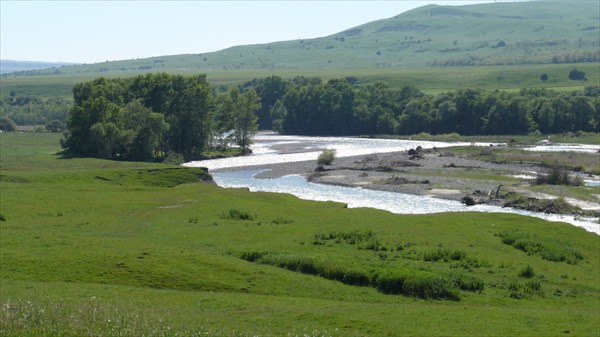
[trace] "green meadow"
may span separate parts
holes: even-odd
[[[154,164],[60,157],[59,134],[4,134],[0,134],[0,336],[45,336],[83,335],[90,336],[433,336],[464,335],[489,336],[597,336],[600,330],[600,241],[597,235],[571,225],[509,214],[455,213],[424,215],[397,215],[373,209],[349,209],[338,203],[306,201],[287,195],[218,188],[203,169]]]
[[[319,77],[325,80],[349,77],[356,77],[361,85],[380,81],[386,83],[396,90],[406,85],[412,85],[427,93],[434,94],[468,88],[479,88],[489,90],[503,90],[516,91],[522,88],[544,88],[560,91],[572,91],[581,90],[586,86],[598,85],[600,81],[600,73],[596,63],[580,63],[578,64],[558,64],[468,67],[367,69],[334,69],[318,70],[314,69],[294,70],[279,69],[269,70],[252,69],[246,70],[213,70],[209,69],[197,70],[164,70],[170,73],[188,75],[206,72],[208,81],[215,87],[239,85],[249,81],[275,75],[287,79],[298,76]],[[140,71],[112,71],[101,73],[91,73],[56,75],[22,76],[3,76],[0,85],[0,97],[7,97],[13,89],[18,96],[72,97],[72,90],[75,84],[103,76],[109,78],[124,78],[146,73],[150,70]],[[569,72],[575,68],[585,71],[588,81],[575,81],[568,78]],[[540,78],[542,74],[548,74],[548,80],[543,82]]]

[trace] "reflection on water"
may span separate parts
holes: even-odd
[[[399,214],[423,214],[445,212],[459,212],[466,211],[512,213],[533,216],[552,221],[561,221],[568,222],[600,235],[600,225],[591,221],[576,219],[572,216],[552,215],[487,205],[479,205],[468,207],[457,201],[448,200],[431,197],[365,189],[311,183],[307,181],[305,177],[298,175],[287,176],[275,179],[256,179],[255,176],[265,171],[264,169],[255,169],[230,172],[213,173],[214,179],[219,186],[231,188],[248,188],[253,191],[284,193],[292,194],[302,199],[322,201],[333,201],[347,204],[349,208],[367,207],[385,210]]]

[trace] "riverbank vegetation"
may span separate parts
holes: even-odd
[[[218,107],[215,109],[214,97],[204,76],[188,77],[164,74],[152,74],[125,79],[111,79],[101,78],[76,85],[74,89],[74,105],[67,120],[65,138],[61,143],[67,155],[86,156],[99,158],[147,161],[164,159],[171,151],[181,155],[187,160],[198,158],[203,151],[213,148],[212,144],[216,136],[233,129],[234,138],[238,146],[247,151],[250,144],[250,137],[257,127],[254,113],[258,108],[258,98],[254,90],[248,90],[242,93],[234,89],[230,95],[217,96]],[[224,137],[220,137],[222,146]]]
[[[600,248],[597,235],[567,224],[508,214],[460,213],[421,215],[398,215],[371,209],[349,209],[338,203],[305,201],[284,194],[252,193],[242,189],[223,189],[211,184],[204,170],[159,164],[86,158],[66,159],[58,155],[60,134],[0,133],[1,198],[0,209],[0,283],[0,333],[6,336],[66,334],[79,335],[260,335],[315,335],[336,336],[359,335],[556,335],[560,334],[593,335],[598,331]],[[530,278],[520,277],[529,266],[533,272]]]
[[[285,134],[330,135],[400,135],[423,134],[462,135],[543,134],[599,132],[600,101],[597,87],[587,87],[583,90],[565,93],[541,89],[525,89],[515,92],[468,89],[428,96],[414,86],[405,86],[399,90],[393,90],[386,83],[359,85],[356,78],[334,79],[324,82],[318,77],[298,77],[288,80],[275,76],[249,82],[226,93],[218,94],[211,90],[205,75],[190,77],[163,73],[142,75],[125,79],[111,79],[101,78],[77,84],[74,89],[74,102],[65,121],[64,111],[56,107],[65,103],[18,97],[12,92],[2,105],[13,109],[37,102],[42,110],[59,110],[56,119],[49,121],[35,109],[26,109],[30,115],[15,112],[3,113],[3,128],[14,130],[14,124],[9,115],[23,123],[25,119],[34,123],[47,122],[45,128],[52,132],[66,131],[62,144],[66,154],[101,158],[150,161],[164,159],[171,153],[177,153],[188,159],[201,158],[204,151],[226,152],[231,142],[235,142],[241,149],[241,153],[247,153],[252,135],[257,129],[274,129]]]
[[[497,91],[486,91],[478,89],[464,89],[432,95],[425,94],[416,87],[406,86],[398,90],[392,90],[389,85],[382,83],[356,86],[352,77],[324,82],[317,78],[288,81],[273,77],[253,82],[264,102],[259,115],[259,124],[263,127],[275,129],[285,134],[318,135],[360,135],[395,134],[410,135],[424,132],[432,134],[446,134],[457,133],[462,135],[545,134],[582,131],[599,132],[600,101],[597,87],[587,87],[581,91],[564,93],[541,89],[523,89],[517,92]]]

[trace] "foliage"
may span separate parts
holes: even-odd
[[[6,116],[2,116],[1,118],[0,116],[0,131],[7,132],[13,132],[17,131],[17,127],[15,122],[13,120]]]
[[[425,252],[423,256],[423,261],[442,261],[446,262],[453,261],[460,261],[466,258],[467,254],[463,251],[459,250],[441,249],[436,249],[436,250]]]
[[[73,104],[72,98],[62,97],[23,96],[18,96],[13,89],[14,95],[6,97],[0,101],[0,116],[5,116],[14,120],[17,125],[45,125],[56,121],[64,123]]]
[[[239,257],[250,262],[272,265],[289,270],[319,276],[327,279],[334,280],[350,285],[365,286],[370,286],[385,294],[399,294],[426,299],[451,300],[457,301],[461,299],[457,289],[469,291],[483,291],[484,283],[481,279],[461,275],[456,273],[445,275],[409,270],[389,270],[370,273],[363,270],[350,269],[346,267],[333,264],[313,258],[291,255],[281,255],[268,252],[252,251],[239,253]]]
[[[536,275],[535,274],[533,267],[530,265],[528,265],[520,271],[519,272],[519,277],[527,278],[531,278]]]
[[[317,160],[317,164],[322,165],[331,165],[335,159],[336,154],[336,150],[334,149],[324,149],[319,155]]]
[[[516,299],[523,299],[530,298],[535,295],[539,296],[543,296],[544,294],[542,287],[540,282],[535,280],[531,280],[524,283],[519,282],[515,281],[511,281],[508,285],[508,289],[510,293],[509,297]]]
[[[312,81],[300,78],[284,81],[278,78],[280,85],[275,93],[267,92],[276,101],[270,108],[270,119],[263,117],[260,129],[272,124],[280,133],[311,135],[334,135],[415,134],[422,133],[439,134],[458,133],[464,135],[495,135],[512,134],[578,132],[598,132],[600,125],[600,101],[593,87],[587,87],[581,91],[563,93],[542,89],[524,89],[517,92],[499,91],[486,91],[478,89],[464,89],[432,95],[426,95],[414,86],[406,85],[395,91],[388,84],[380,83],[353,85],[344,79],[333,79],[324,83],[319,78]],[[266,79],[247,82],[248,86],[260,87]]]
[[[253,88],[241,94],[237,95],[235,99],[233,100],[234,108],[232,116],[234,135],[236,140],[237,145],[243,149],[243,153],[249,151],[250,140],[258,128],[257,122],[258,118],[255,113],[260,107],[260,99]]]
[[[568,76],[570,80],[587,80],[587,78],[585,72],[582,71],[575,68],[569,72],[569,76]]]
[[[565,167],[561,167],[557,165],[550,166],[549,173],[538,173],[534,183],[540,185],[546,184],[553,185],[583,186],[583,179],[579,176],[571,177],[569,171]]]
[[[575,248],[573,244],[550,239],[543,240],[535,236],[531,236],[523,232],[516,230],[503,232],[498,234],[501,238],[503,243],[525,252],[530,255],[536,255],[545,260],[557,262],[566,262],[569,264],[576,264],[585,258],[578,248]]]
[[[206,147],[210,128],[209,121],[212,97],[204,76],[186,77],[164,74],[150,74],[127,79],[111,79],[99,78],[92,81],[78,84],[74,89],[74,104],[67,121],[67,133],[62,145],[70,153],[74,155],[104,158],[148,161],[162,157],[169,151],[174,151],[188,157],[197,155]]]

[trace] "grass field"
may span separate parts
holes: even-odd
[[[428,68],[358,69],[296,70],[217,70],[195,71],[169,71],[175,73],[189,75],[197,73],[206,73],[209,83],[216,87],[223,85],[228,86],[241,84],[256,78],[263,78],[274,75],[288,79],[298,76],[315,76],[326,80],[351,76],[357,77],[360,83],[373,83],[379,81],[387,83],[393,88],[399,89],[406,85],[413,85],[427,93],[433,94],[467,88],[479,88],[489,90],[519,90],[523,88],[546,88],[559,91],[575,91],[591,85],[600,85],[600,71],[595,63],[576,64],[464,67]],[[3,77],[0,83],[0,97],[7,97],[13,89],[18,96],[72,96],[72,89],[75,84],[101,76],[114,78],[119,77],[123,78],[145,73],[148,71],[116,71],[97,74],[81,74],[45,76],[13,77]],[[588,81],[573,81],[568,79],[569,72],[575,68],[585,71]],[[545,82],[540,80],[540,76],[545,73],[550,78]]]
[[[203,170],[157,164],[117,162],[92,159],[60,159],[57,134],[0,134],[1,203],[0,208],[0,336],[45,335],[72,335],[239,336],[436,336],[459,335],[490,336],[596,336],[600,331],[600,243],[598,236],[570,225],[514,215],[473,213],[421,215],[398,215],[371,209],[348,209],[339,203],[303,201],[288,195],[249,192],[241,189],[223,189],[206,182]]]

